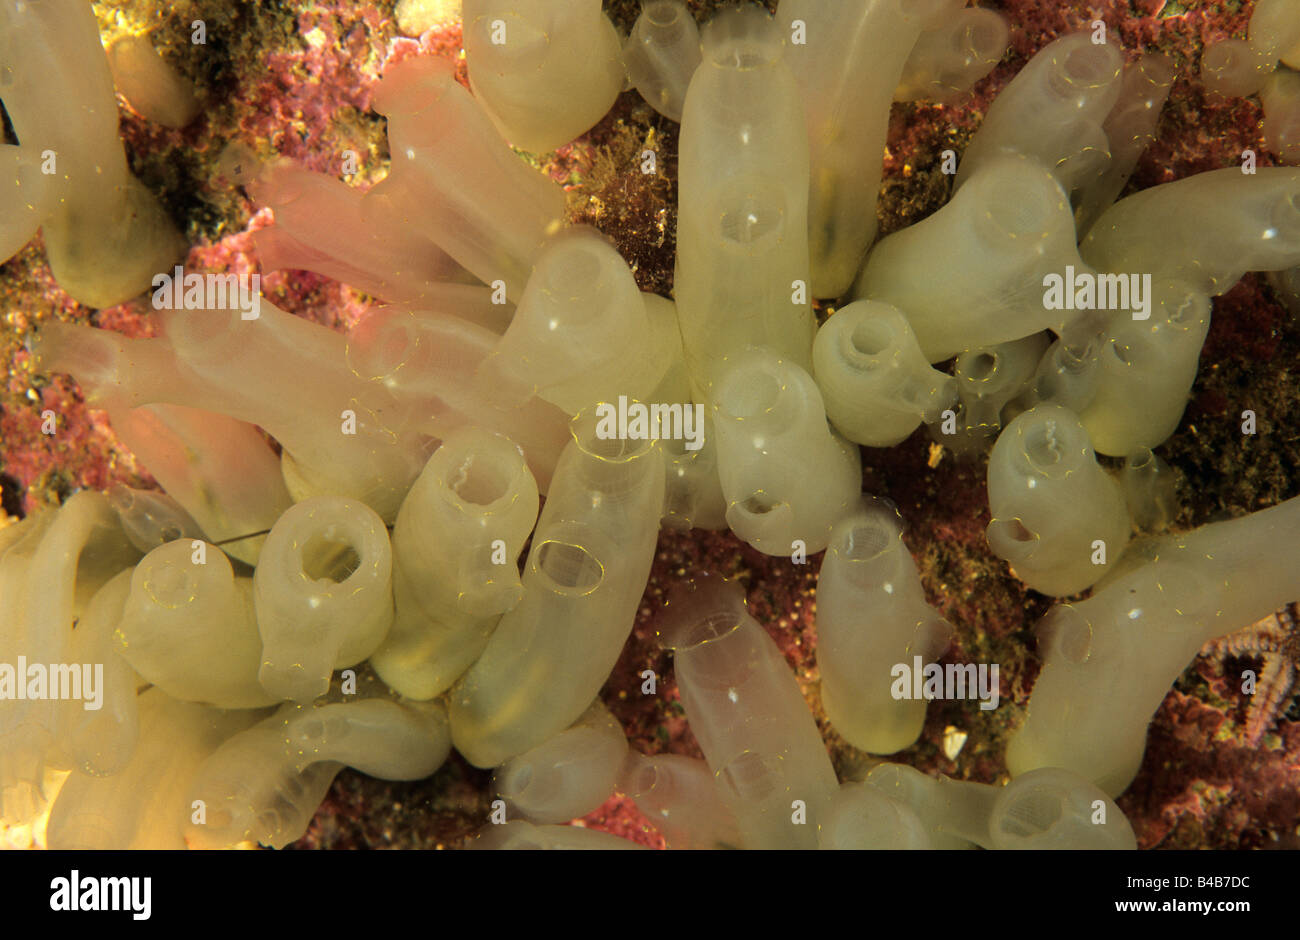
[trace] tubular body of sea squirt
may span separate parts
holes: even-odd
[[[604,705],[597,701],[574,725],[502,765],[493,777],[494,790],[508,802],[513,811],[536,823],[559,823],[575,819],[595,810],[613,793],[628,754],[628,745],[622,727]]]
[[[383,426],[398,435],[425,434],[444,441],[466,427],[475,427],[507,437],[522,450],[540,491],[545,493],[560,453],[570,440],[569,417],[553,405],[535,397],[512,407],[502,407],[473,391],[476,370],[495,350],[501,336],[485,325],[461,317],[399,306],[374,307],[355,325],[348,336],[347,359],[351,372],[391,396],[394,411],[382,414]]]
[[[383,388],[362,381],[348,369],[346,339],[335,331],[284,312],[262,299],[257,318],[245,319],[239,310],[174,310],[165,315],[164,328],[186,380],[183,388],[150,396],[151,400],[207,409],[261,426],[283,446],[282,471],[289,491],[296,501],[318,495],[339,495],[363,501],[386,520],[394,517],[403,496],[426,459],[432,443],[418,434],[394,435],[376,416],[393,403]]]
[[[839,310],[820,327],[814,340],[813,360],[816,383],[824,398],[827,416],[838,431],[851,441],[873,447],[889,447],[904,441],[922,421],[934,421],[954,401],[955,385],[953,378],[930,367],[904,314],[889,304],[858,300]]]
[[[388,67],[374,93],[373,107],[388,118],[389,144],[393,157],[389,176],[365,196],[379,220],[394,220],[429,239],[485,284],[503,280],[512,300],[520,297],[537,252],[547,236],[563,227],[564,195],[559,186],[519,160],[506,144],[474,97],[455,80],[452,64],[436,56],[416,56]]]
[[[135,111],[150,121],[174,129],[184,128],[199,115],[200,105],[192,83],[174,70],[159,53],[148,37],[128,34],[119,37],[107,47],[108,61],[115,86]]]
[[[883,158],[891,104],[908,58],[922,31],[964,5],[958,0],[877,0],[869,3],[827,2],[820,0],[781,0],[776,17],[786,39],[785,59],[798,82],[809,147],[811,185],[807,202],[812,294],[817,297],[838,297],[848,289],[877,230],[875,207],[883,172]]]
[[[1041,404],[1012,420],[995,444],[988,465],[989,506],[993,517],[988,527],[988,540],[995,553],[1010,562],[1019,578],[1035,590],[1054,596],[1072,595],[1096,583],[1118,561],[1128,541],[1131,527],[1122,488],[1097,462],[1086,431],[1075,415],[1058,405]]]
[[[907,765],[885,764],[870,771],[863,784],[913,812],[927,831],[932,848],[957,848],[977,845],[986,849],[1097,850],[1136,849],[1136,840],[1127,818],[1106,794],[1076,773],[1054,768],[1033,771],[1013,780],[1004,787],[943,777],[930,777]],[[896,847],[873,844],[873,848]],[[911,838],[910,826],[903,832]]]
[[[827,809],[818,836],[818,848],[825,850],[921,850],[934,848],[929,828],[910,806],[866,782],[849,782],[840,786]]]
[[[1120,200],[1102,214],[1078,248],[1084,260],[1099,271],[1150,273],[1153,279],[1168,278],[1180,280],[1213,297],[1228,291],[1248,271],[1277,271],[1300,264],[1300,169],[1285,167],[1261,167],[1248,176],[1237,167],[1211,171],[1146,189]]]
[[[80,0],[49,0],[40,3],[0,0],[0,60],[5,63],[2,101],[15,135],[26,151],[57,162],[41,169],[49,174],[26,221],[30,228],[24,236],[10,234],[9,244],[25,242],[35,232],[37,215],[52,273],[62,289],[87,306],[101,308],[118,305],[147,289],[157,272],[166,270],[185,253],[186,243],[154,195],[130,172],[121,140],[113,79],[92,8]]]
[[[102,684],[95,694],[99,697],[99,707],[88,711],[83,700],[68,699],[61,702],[56,745],[75,771],[91,775],[105,776],[117,773],[128,763],[139,739],[138,688],[142,683],[126,659],[117,653],[114,634],[121,619],[130,591],[132,572],[124,569],[97,591],[74,630],[68,657],[69,662],[103,664]]]
[[[718,446],[712,421],[706,414],[694,441],[689,438],[660,438],[660,447],[665,459],[666,485],[663,525],[667,528],[682,531],[698,528],[719,531],[727,528],[726,518],[727,504],[721,488],[717,466]]]
[[[1300,75],[1293,71],[1278,70],[1265,85],[1260,94],[1265,114],[1263,129],[1266,145],[1277,154],[1282,162],[1291,165],[1300,164]]]
[[[516,408],[535,395],[572,415],[597,402],[616,402],[620,396],[648,402],[679,349],[676,318],[652,318],[627,262],[603,236],[587,226],[569,228],[550,239],[540,253],[511,323],[489,356],[478,366],[475,388],[485,399]]]
[[[184,850],[183,826],[195,809],[184,799],[195,770],[224,742],[253,725],[264,712],[249,710],[224,710],[176,700],[155,686],[139,694],[139,740],[124,767],[111,776],[94,776],[74,771],[64,783],[51,809],[47,830],[47,847],[57,850],[124,850],[129,849]]]
[[[517,147],[538,153],[550,152],[586,132],[608,112],[625,83],[620,40],[616,29],[602,11],[600,0],[566,0],[562,4],[544,0],[464,0],[464,44],[471,88],[503,136]]]
[[[1087,600],[1054,608],[1039,625],[1039,647],[1045,664],[1031,692],[1026,722],[1008,744],[1007,766],[1015,776],[1042,767],[1066,768],[1092,781],[1112,797],[1122,792],[1134,778],[1142,760],[1148,724],[1173,682],[1205,643],[1259,619],[1300,597],[1300,567],[1296,565],[1295,539],[1300,527],[1299,497],[1237,519],[1208,525],[1189,533],[1159,540],[1154,560],[1108,581]]]
[[[254,726],[229,738],[197,767],[191,776],[184,804],[184,838],[188,847],[202,849],[234,848],[249,842],[280,848],[302,837],[337,773],[346,765],[379,779],[412,780],[429,776],[444,762],[451,748],[444,707],[439,703],[409,703],[380,699],[363,699],[359,701],[311,706],[286,705]]]
[[[0,148],[0,174],[13,181],[12,186],[5,186],[0,197],[0,258],[9,258],[17,254],[36,232],[49,211],[52,187],[48,176],[41,172],[41,152],[35,148],[3,144]]]
[[[1120,95],[1124,56],[1115,45],[1094,42],[1091,33],[1076,33],[1057,39],[1037,52],[995,99],[961,159],[955,186],[964,187],[979,171],[1008,152],[1029,156],[1053,173],[1067,193],[1098,180],[1111,162],[1109,143],[1102,125]]]
[[[1073,212],[1068,197],[1051,172],[1027,156],[1009,154],[993,156],[978,168],[945,206],[921,222],[887,236],[873,249],[854,288],[854,297],[890,302],[905,313],[929,362],[939,362],[970,347],[996,345],[1051,328],[1060,330],[1070,313],[1044,308],[1043,278],[1046,274],[1085,270],[1076,242]],[[934,258],[947,258],[944,278],[934,277]]]
[[[959,355],[954,365],[954,374],[964,428],[974,436],[994,435],[1002,425],[1003,412],[1010,401],[1026,390],[1047,351],[1049,342],[1046,333],[1036,333],[1021,339],[989,346],[969,349]]]
[[[818,386],[803,369],[764,350],[750,349],[728,359],[717,387],[713,420],[718,438],[718,472],[727,506],[726,521],[735,534],[765,554],[817,553],[826,547],[831,524],[854,501],[861,489],[860,452],[829,427]],[[806,485],[811,474],[819,481],[816,487]]]
[[[1110,456],[1126,456],[1141,448],[1155,448],[1174,434],[1184,412],[1196,375],[1202,348],[1210,326],[1211,303],[1209,297],[1194,286],[1173,279],[1153,282],[1150,318],[1144,321],[1119,316],[1101,337],[1094,394],[1078,415],[1097,451]]]
[[[916,656],[925,664],[933,662],[946,650],[952,629],[926,602],[916,565],[902,540],[899,515],[881,505],[864,504],[837,522],[820,572],[817,589],[817,662],[822,678],[822,700],[831,724],[853,746],[873,754],[890,754],[912,745],[920,735],[925,718],[927,700],[894,697],[892,676],[898,663],[912,670]]]
[[[518,604],[502,617],[481,656],[452,689],[448,700],[455,747],[475,766],[490,768],[530,749],[574,723],[594,699],[612,669],[629,634],[654,555],[664,497],[664,463],[655,440],[601,439],[594,409],[586,409],[573,420],[574,439],[563,453],[534,534],[523,578],[523,595]]]
[[[331,175],[305,169],[284,158],[266,167],[244,187],[257,204],[273,210],[274,223],[251,233],[263,274],[282,269],[303,269],[320,273],[390,302],[424,302],[442,309],[449,301],[484,288],[457,281],[473,280],[462,267],[423,233],[406,226],[383,195],[390,187],[381,182],[365,192]]]
[[[623,58],[629,80],[646,102],[666,117],[679,123],[690,81],[701,60],[699,29],[691,12],[682,0],[646,0],[623,49]]]
[[[742,848],[815,848],[821,815],[837,789],[837,780],[827,750],[788,663],[766,631],[748,614],[743,591],[737,583],[702,575],[670,595],[660,636],[662,644],[673,651],[675,674],[687,720],[739,824]]]
[[[169,340],[162,338],[130,338],[108,330],[54,321],[43,323],[33,352],[42,370],[68,372],[79,382],[89,402],[108,411],[114,432],[165,490],[194,518],[207,538],[218,541],[267,530],[292,502],[281,472],[281,463],[255,426],[207,409],[163,402],[209,402],[197,377],[184,368]],[[254,565],[264,539],[260,537],[231,542],[230,554]]]
[[[130,593],[116,636],[119,651],[143,678],[179,700],[208,703],[223,708],[259,708],[280,701],[257,681],[263,646],[254,612],[253,578],[235,575],[227,556],[212,544],[180,539],[153,550],[134,568]]]
[[[539,500],[537,487],[518,448],[510,440],[482,429],[468,428],[450,434],[429,461],[403,503],[392,533],[395,617],[391,633],[369,661],[386,684],[409,698],[425,700],[444,692],[479,657],[501,615],[516,605],[523,593],[516,561],[537,519]]]
[[[392,579],[392,551],[384,523],[369,507],[355,501],[326,495],[297,503],[280,517],[268,536],[252,580],[257,624],[263,645],[259,681],[274,697],[305,703],[327,693],[334,669],[355,665],[373,654],[386,637],[393,621]]]
[[[1156,137],[1158,124],[1176,75],[1172,60],[1163,54],[1147,54],[1125,65],[1118,99],[1102,124],[1111,155],[1105,171],[1092,182],[1084,182],[1074,199],[1078,232],[1085,235],[1101,213],[1115,201],[1129,180],[1143,152]]]
[[[704,57],[691,82],[682,119],[679,153],[678,245],[674,289],[685,355],[697,400],[707,402],[724,360],[751,345],[764,348],[808,370],[814,326],[808,290],[808,150],[796,80],[782,56],[782,35],[776,24],[758,7],[748,6],[721,11],[703,30]]]
[[[618,789],[632,798],[640,811],[651,819],[671,849],[705,849],[738,848],[741,843],[737,822],[730,806],[724,801],[722,788],[705,761],[680,755],[666,754],[647,756],[632,752],[626,762]]]
[[[74,627],[87,614],[86,605],[104,585],[141,557],[125,537],[105,495],[90,490],[74,494],[61,508],[38,513],[14,527],[17,531],[0,541],[0,662],[7,664],[6,693],[0,703],[0,818],[23,821],[36,815],[46,802],[41,792],[42,768],[53,747],[56,754],[68,741],[58,741],[63,710],[57,696],[73,694],[71,683],[87,677],[79,666],[61,679],[52,674],[48,681],[55,685],[49,696],[29,697],[16,693],[13,685],[29,681],[20,664],[23,659],[43,667],[79,661],[69,659],[73,648],[80,645]],[[89,698],[90,689],[75,686]]]
[[[943,22],[922,32],[906,60],[893,101],[927,100],[949,102],[966,92],[996,66],[1007,50],[1010,31],[1006,18],[993,10],[985,8],[966,8],[944,17]]]

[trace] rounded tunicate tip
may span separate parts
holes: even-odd
[[[643,4],[642,13],[648,23],[658,30],[666,30],[679,23],[688,12],[682,4],[673,0],[649,0]]]
[[[497,781],[497,789],[499,794],[507,800],[517,800],[526,794],[534,779],[534,769],[531,763],[523,760],[516,760],[511,762],[500,775]]]
[[[729,6],[719,12],[701,31],[703,53],[706,60],[720,68],[743,70],[758,69],[774,65],[780,59],[783,43],[783,37],[773,18],[756,5]]]
[[[744,591],[739,583],[708,572],[701,572],[691,579],[675,586],[670,592],[664,606],[663,619],[657,633],[661,648],[678,653],[713,642],[729,634],[739,627],[744,617],[748,615]]]
[[[965,9],[966,20],[962,28],[954,33],[955,52],[969,62],[996,62],[1007,49],[1010,31],[1005,19],[994,11],[981,8]]]
[[[1058,658],[1071,665],[1080,665],[1088,661],[1092,654],[1093,638],[1093,628],[1091,622],[1073,605],[1066,604],[1054,607],[1040,620],[1034,631],[1041,654],[1047,662]]]
[[[1092,446],[1086,431],[1076,415],[1064,407],[1049,403],[1042,403],[1016,417],[1007,430],[1014,431],[1016,436],[1010,439],[1018,443],[1025,472],[1053,479],[1061,479],[1085,464],[1092,456]]]
[[[585,455],[607,465],[629,464],[649,454],[656,446],[657,440],[648,436],[643,438],[622,437],[609,434],[607,428],[608,418],[601,413],[613,407],[612,403],[604,403],[605,407],[593,406],[585,408],[572,418],[569,424],[570,436]],[[629,413],[644,407],[640,402],[628,398],[627,403]]]

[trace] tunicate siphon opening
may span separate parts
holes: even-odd
[[[865,562],[875,559],[889,550],[893,541],[893,533],[884,526],[876,524],[863,524],[852,527],[844,537],[840,552],[846,559],[857,562]]]
[[[487,506],[501,499],[507,494],[510,482],[500,462],[489,457],[477,456],[470,454],[453,467],[446,482],[448,487],[461,501],[479,506]]]
[[[1062,370],[1072,374],[1082,373],[1094,356],[1097,340],[1095,336],[1070,342],[1063,340],[1057,349],[1054,357],[1057,364]]]
[[[635,799],[645,797],[654,792],[661,782],[661,773],[656,763],[649,761],[641,763],[629,776],[627,784],[631,791],[629,795]]]
[[[1034,629],[1041,655],[1050,660],[1058,656],[1071,665],[1080,665],[1088,661],[1092,653],[1093,630],[1090,621],[1071,605],[1063,605],[1052,608]]]
[[[1108,344],[1108,350],[1112,357],[1125,367],[1131,366],[1133,362],[1133,355],[1131,347],[1127,344],[1122,343],[1117,340],[1113,339]]]
[[[999,360],[997,353],[984,351],[969,357],[962,356],[957,366],[957,370],[970,380],[976,382],[988,381],[996,372]]]
[[[1006,535],[1014,541],[1024,543],[1035,541],[1038,537],[1028,529],[1018,517],[1007,522]]]
[[[755,516],[765,515],[775,510],[782,503],[763,493],[753,493],[739,502],[739,506],[748,514]]]
[[[1208,89],[1221,94],[1235,97],[1255,94],[1263,84],[1271,64],[1261,57],[1247,41],[1238,39],[1228,39],[1205,47],[1201,60],[1201,77]]]
[[[144,581],[144,589],[152,601],[162,608],[171,609],[182,607],[193,602],[197,596],[198,579],[186,563],[165,562],[155,566],[147,572]]]
[[[586,451],[592,455],[602,459],[614,461],[621,460],[632,450],[632,446],[640,442],[618,438],[601,439],[595,438],[587,442]]]
[[[864,320],[855,324],[848,336],[852,350],[860,358],[874,358],[888,350],[895,342],[895,334],[890,325],[880,320]]]
[[[538,572],[549,582],[552,589],[558,593],[577,596],[590,594],[602,584],[605,572],[604,567],[596,556],[581,546],[555,540],[547,540],[534,549],[534,564]]]
[[[510,799],[517,799],[525,793],[533,780],[534,774],[531,764],[519,761],[513,762],[502,776],[498,784],[498,789],[501,795]]]
[[[1009,835],[1025,839],[1029,839],[1046,833],[1061,820],[1064,814],[1064,797],[1059,791],[1046,789],[1033,789],[1008,804],[999,822],[1000,830]]]
[[[674,464],[692,463],[700,458],[701,450],[692,450],[687,447],[690,442],[684,437],[678,438],[660,438],[660,446],[662,451],[669,456]],[[682,471],[678,470],[679,476]]]
[[[647,22],[659,30],[666,30],[682,22],[685,8],[672,0],[650,0],[643,5],[642,14]]]
[[[702,51],[707,60],[717,67],[742,70],[756,69],[776,64],[781,54],[783,39],[781,32],[773,20],[766,12],[754,6],[725,9],[706,24],[702,31]]]
[[[993,519],[986,528],[986,537],[996,553],[1014,566],[1026,563],[1038,548],[1039,537],[1017,517],[1009,519]]]
[[[976,17],[972,16],[964,27],[954,34],[954,50],[958,57],[967,63],[980,62],[991,62],[1001,58],[1007,46],[1009,31],[1003,18],[992,11],[967,10],[967,12],[986,12],[992,15]]]
[[[616,464],[625,464],[633,462],[648,453],[655,445],[655,440],[649,438],[637,439],[614,437],[603,437],[600,432],[602,421],[597,415],[595,408],[586,408],[570,421],[570,434],[582,452],[601,461]],[[630,405],[641,403],[629,402]]]
[[[1173,83],[1177,71],[1172,60],[1169,56],[1162,54],[1150,53],[1142,56],[1137,62],[1137,66],[1142,76],[1153,88],[1168,87]]]
[[[725,514],[726,522],[735,534],[743,540],[761,548],[763,544],[780,542],[788,545],[794,523],[793,509],[788,501],[778,499],[759,489],[730,504]]]
[[[739,627],[740,621],[738,614],[733,611],[722,611],[702,617],[694,622],[684,633],[681,645],[675,648],[682,650],[692,649],[721,638],[727,635]]]
[[[312,581],[328,581],[336,583],[343,583],[360,567],[361,561],[357,552],[349,543],[325,533],[317,533],[309,538],[301,549],[302,571],[305,577]]]
[[[1048,74],[1048,86],[1062,98],[1074,98],[1085,92],[1105,86],[1117,79],[1122,67],[1122,58],[1117,50],[1109,44],[1094,44],[1090,40],[1070,44],[1059,57],[1054,59]]]
[[[1061,427],[1056,419],[1050,418],[1032,424],[1025,430],[1023,439],[1026,457],[1033,468],[1049,476],[1057,476],[1071,464],[1070,443],[1067,429]]]
[[[349,367],[354,374],[367,381],[390,379],[404,367],[411,366],[419,345],[419,339],[409,312],[398,309],[376,309],[361,318],[349,333],[347,339],[346,354]]]

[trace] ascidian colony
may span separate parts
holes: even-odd
[[[416,0],[309,3],[0,0],[0,80],[7,187],[0,215],[0,333],[9,370],[0,405],[0,829],[11,848],[1295,848],[1300,846],[1300,384],[1300,0],[1080,2],[938,0]]]

